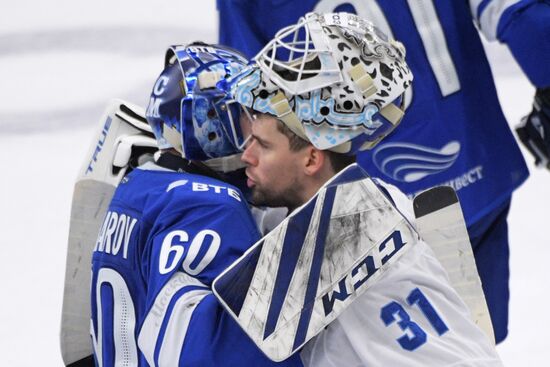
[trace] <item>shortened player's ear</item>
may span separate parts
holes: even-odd
[[[304,167],[305,174],[309,176],[313,176],[317,174],[323,170],[325,164],[328,163],[326,153],[312,146],[306,147],[306,163]]]

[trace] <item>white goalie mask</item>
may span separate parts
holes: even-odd
[[[404,92],[411,85],[412,75],[405,61],[405,50],[402,44],[390,39],[370,22],[352,14],[344,13],[317,14],[309,13],[296,24],[282,29],[269,44],[254,58],[255,63],[236,76],[230,84],[231,94],[236,101],[259,112],[272,114],[281,120],[297,135],[310,142],[319,149],[354,155],[359,151],[371,148],[398,125],[403,115]]]

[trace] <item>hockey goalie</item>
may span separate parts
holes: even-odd
[[[73,202],[62,325],[62,347],[65,363],[94,363],[100,366],[271,366],[398,365],[415,366],[502,366],[491,340],[492,331],[471,257],[457,258],[465,243],[456,198],[446,190],[430,191],[418,199],[415,208],[419,220],[414,219],[412,203],[395,188],[369,176],[353,162],[356,152],[371,148],[399,125],[403,112],[404,94],[412,80],[401,44],[386,37],[368,21],[348,14],[309,14],[281,32],[250,64],[237,52],[217,45],[195,44],[173,47],[167,51],[165,67],[155,84],[146,117],[150,129],[133,109],[116,105],[107,114],[82,176],[101,171],[104,175],[78,181]],[[262,239],[246,200],[258,207],[285,206],[291,214]],[[113,115],[123,121],[129,132],[111,135]],[[454,241],[449,241],[441,227],[452,228]],[[109,150],[112,160],[99,158]],[[450,246],[438,247],[441,240]]]

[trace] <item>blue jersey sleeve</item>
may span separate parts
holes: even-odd
[[[186,365],[210,366],[303,366],[298,353],[283,362],[277,363],[270,360],[256,347],[252,341],[237,324],[220,306],[213,294],[209,294],[202,301],[195,310],[189,325],[190,330],[194,330],[193,336],[184,346],[182,353],[182,358],[186,358]]]
[[[517,1],[491,0],[471,2],[476,6],[472,10],[481,30],[489,40],[497,39],[501,42],[506,43],[516,60],[532,83],[538,87],[550,87],[550,1],[528,0]]]
[[[183,272],[177,271],[158,294],[146,317],[139,335],[138,344],[147,361],[151,365],[164,365],[171,361],[178,361],[180,366],[270,366],[276,364],[267,358],[221,306],[208,287]],[[288,366],[303,366],[300,357],[296,355],[277,365]]]

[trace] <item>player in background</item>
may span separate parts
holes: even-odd
[[[261,205],[285,205],[291,210],[307,202],[325,182],[353,160],[356,153],[373,147],[398,125],[403,113],[404,92],[410,85],[412,76],[405,61],[405,52],[401,45],[388,38],[369,22],[348,13],[319,15],[309,14],[295,25],[282,29],[256,58],[256,63],[232,80],[231,93],[237,101],[250,109],[252,136],[242,156],[247,165],[248,186],[252,189],[253,203]],[[405,251],[398,260],[387,268],[370,288],[351,303],[349,307],[318,336],[310,341],[300,352],[304,364],[310,366],[502,366],[501,362],[490,340],[471,320],[467,307],[449,284],[447,275],[430,248],[421,239],[395,251]],[[383,189],[402,212],[412,221],[411,201],[394,186],[380,183]],[[398,129],[416,129],[409,125]]]
[[[531,113],[523,118],[521,122],[516,128],[518,135],[522,142],[535,158],[535,164],[540,167],[545,167],[550,170],[550,87],[546,88],[541,88],[537,89]]]
[[[416,81],[406,105],[407,113],[403,121],[403,126],[372,150],[358,154],[358,162],[371,174],[397,186],[410,197],[423,190],[438,185],[450,185],[457,191],[465,216],[480,276],[490,311],[497,343],[507,336],[509,288],[509,253],[507,219],[512,194],[529,175],[521,153],[501,110],[489,66],[476,27],[490,40],[506,43],[531,82],[539,88],[550,86],[550,1],[465,0],[457,1],[435,0],[306,0],[297,2],[292,0],[218,0],[220,27],[220,42],[236,48],[251,56],[259,52],[280,28],[295,23],[298,18],[307,12],[348,11],[370,19],[383,31],[401,41],[407,49],[407,59]],[[550,147],[550,101],[538,92],[544,108],[535,110],[536,119],[530,118],[521,136],[538,156],[538,160],[546,164]]]
[[[247,135],[239,125],[239,105],[229,103],[225,93],[216,84],[235,74],[247,64],[247,60],[235,51],[221,46],[196,43],[187,46],[174,46],[167,51],[165,67],[154,86],[146,116],[154,132],[161,150],[155,162],[149,162],[135,169],[123,178],[113,197],[97,240],[92,259],[92,316],[91,331],[95,362],[99,366],[266,366],[275,364],[262,354],[219,304],[210,291],[211,281],[260,237],[242,192],[234,184],[243,183],[243,164],[240,159],[241,147]],[[282,365],[302,365],[295,356]]]

